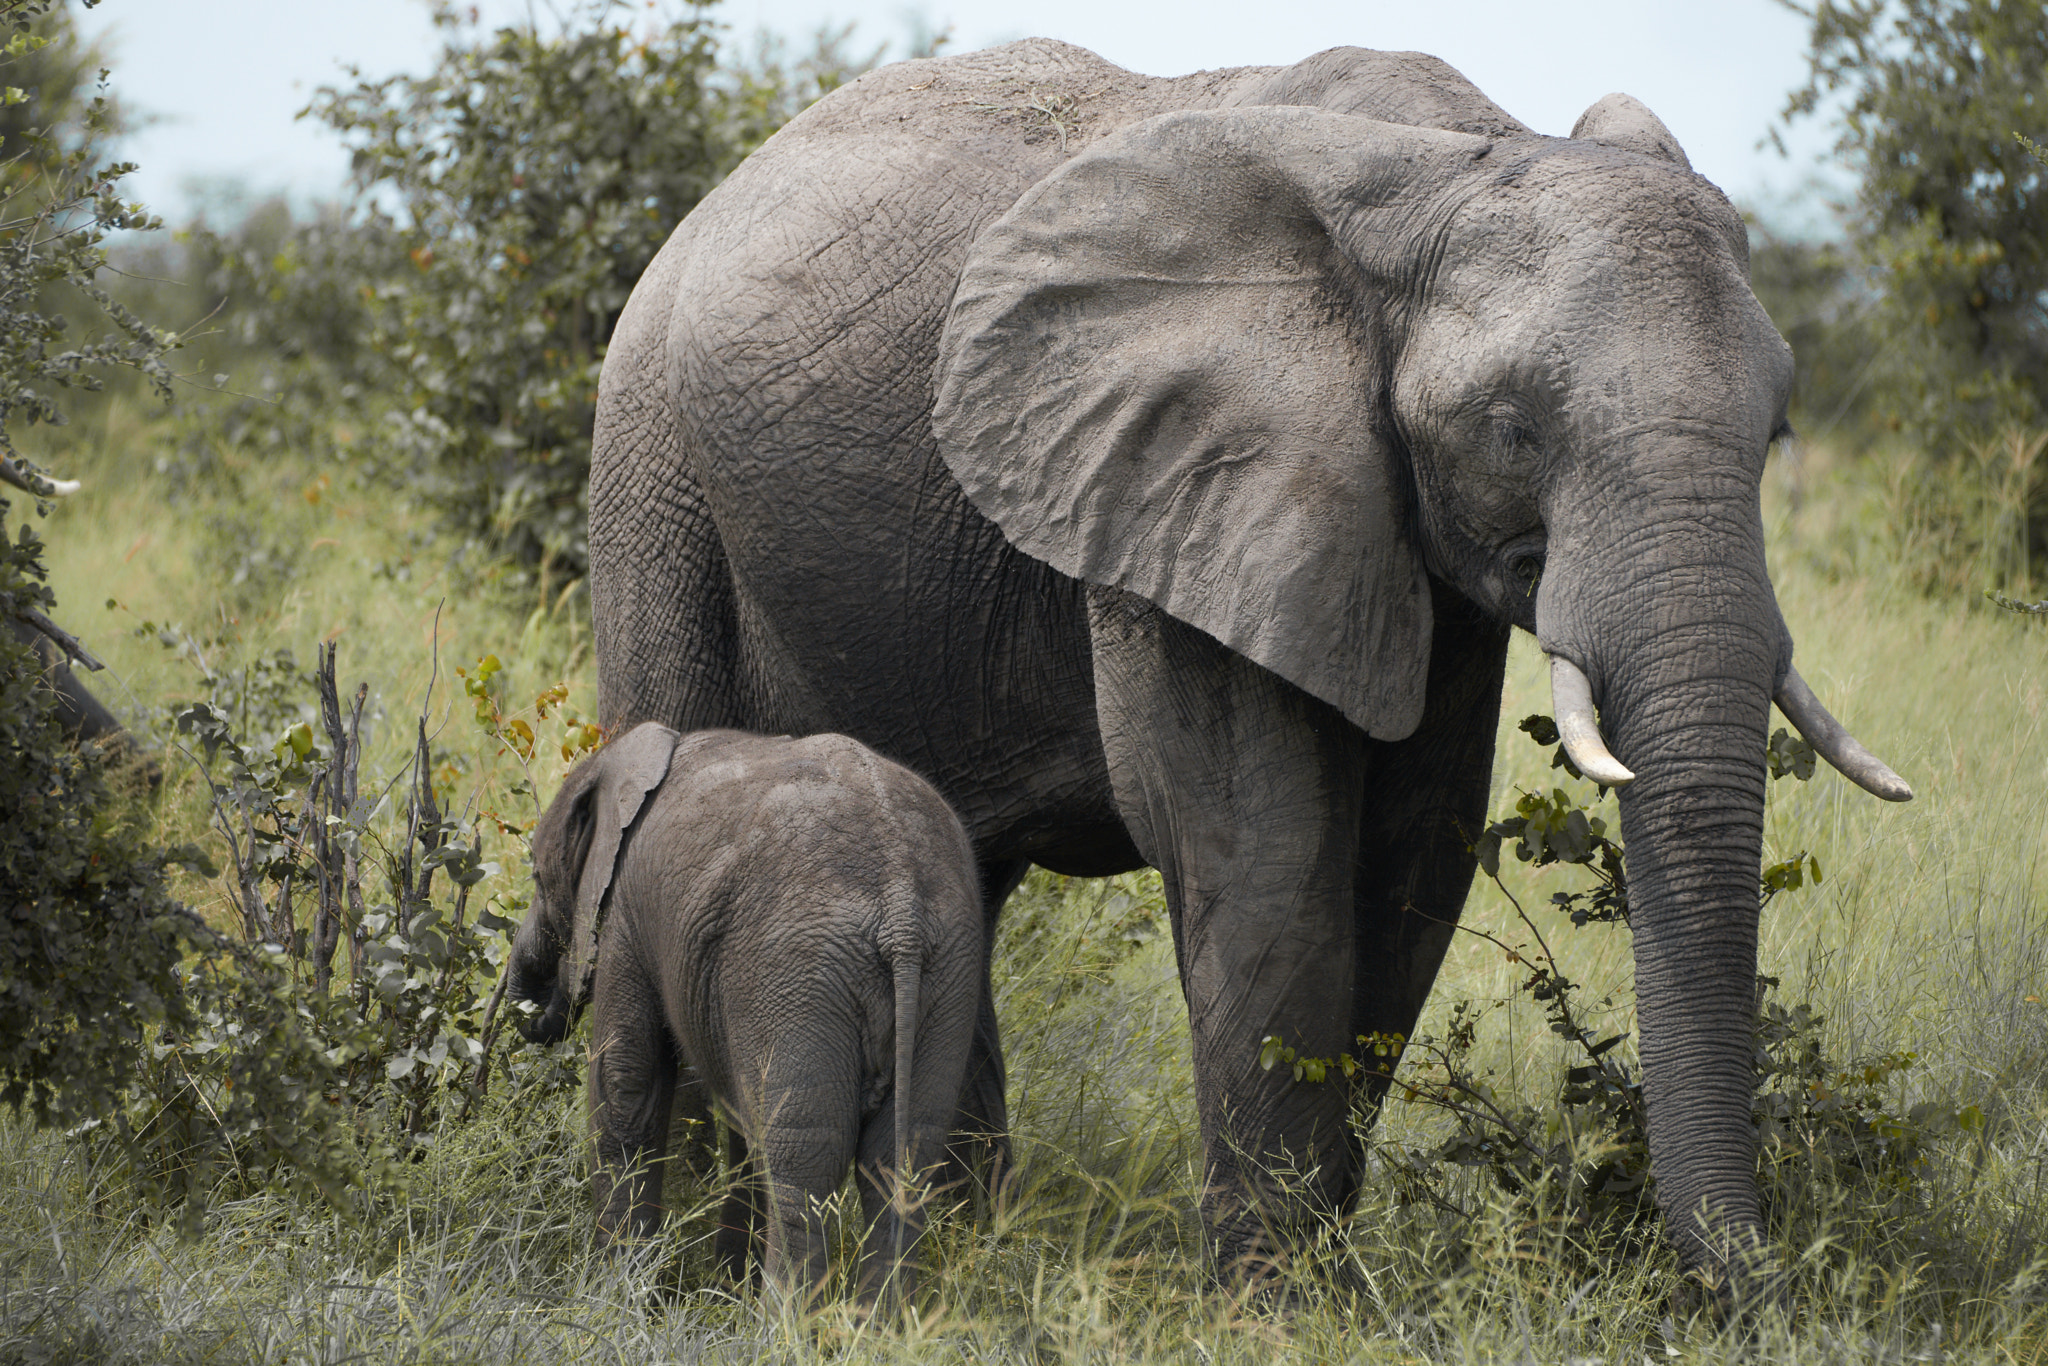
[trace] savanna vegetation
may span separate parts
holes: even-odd
[[[1270,1039],[1264,1060],[1312,1085],[1398,1064],[1362,1203],[1271,1295],[1242,1301],[1210,1288],[1201,1256],[1186,1025],[1156,878],[1075,881],[1036,871],[1007,909],[997,967],[1020,1175],[1007,1206],[940,1219],[925,1300],[903,1324],[866,1325],[838,1305],[806,1318],[716,1288],[708,1243],[717,1170],[672,1172],[665,1237],[634,1260],[590,1257],[578,1044],[524,1046],[496,989],[528,888],[524,835],[569,763],[598,742],[580,526],[590,404],[609,324],[666,229],[780,121],[872,60],[839,41],[734,53],[705,5],[660,13],[586,5],[538,28],[482,33],[446,15],[443,52],[427,74],[316,94],[312,109],[357,153],[358,198],[306,217],[272,204],[172,235],[121,197],[117,118],[61,5],[1,0],[0,452],[84,483],[68,500],[6,493],[0,611],[44,611],[108,664],[90,683],[128,719],[158,768],[62,737],[29,655],[0,636],[0,1096],[0,1359],[32,1361],[921,1360],[1625,1360],[1726,1356],[1746,1331],[1758,1356],[1805,1360],[2035,1360],[2048,1350],[2048,732],[2047,624],[1985,600],[2040,598],[2048,517],[2040,164],[2023,138],[2048,136],[2048,27],[2040,4],[1856,0],[1811,11],[1814,78],[1789,117],[1847,98],[1842,137],[1863,192],[1828,245],[1757,236],[1756,287],[1800,356],[1799,443],[1778,453],[1765,485],[1774,577],[1807,674],[1919,792],[1903,809],[1864,800],[1788,737],[1773,741],[1756,1050],[1760,1171],[1789,1310],[1721,1326],[1657,1240],[1634,1086],[1626,880],[1611,798],[1556,764],[1538,652],[1516,642],[1481,879],[1418,1036],[1309,1059]]]

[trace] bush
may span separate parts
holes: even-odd
[[[742,67],[720,65],[710,0],[690,0],[678,16],[636,33],[633,9],[615,0],[583,0],[550,36],[529,25],[473,36],[444,4],[436,13],[445,44],[431,73],[318,91],[310,110],[353,149],[356,200],[349,214],[325,213],[273,247],[264,231],[196,232],[193,245],[213,296],[228,306],[228,340],[291,360],[229,417],[231,439],[260,447],[282,445],[338,460],[360,457],[378,476],[432,502],[457,531],[527,564],[574,579],[584,571],[589,448],[599,372],[609,335],[635,283],[678,221],[748,153],[788,118],[863,65],[841,53],[845,33],[823,36],[811,57],[792,63],[771,45]]]
[[[146,815],[110,779],[107,754],[72,747],[60,726],[38,652],[0,633],[0,909],[0,1100],[40,1125],[68,1127],[146,1175],[165,1202],[185,1202],[188,1228],[203,1208],[212,1161],[225,1152],[244,1165],[340,1201],[355,1169],[348,1139],[321,1098],[330,1060],[309,1040],[269,959],[223,939],[172,899],[164,875],[168,865],[209,866],[202,850],[159,848],[146,835]],[[71,128],[13,124],[0,192],[0,456],[12,472],[47,489],[18,462],[9,423],[61,423],[60,393],[98,389],[107,371],[133,370],[168,397],[171,337],[132,315],[98,284],[110,232],[153,230],[158,222],[117,193],[129,165],[93,160],[114,120],[104,91],[82,105],[67,103],[75,61],[29,62],[69,28],[48,0],[0,0],[9,77],[52,71],[70,82],[36,100],[10,87],[7,102],[77,120]],[[10,501],[0,500],[0,615],[50,631],[45,609],[54,605],[38,536],[27,524],[5,536]],[[102,325],[103,336],[65,347],[66,311]],[[202,1056],[217,1083],[209,1088],[165,1063]],[[189,1155],[168,1168],[159,1160],[168,1143]],[[146,1117],[131,1104],[138,1091],[158,1100]]]
[[[1587,985],[1566,975],[1545,935],[1501,876],[1503,850],[1533,869],[1566,864],[1584,870],[1584,885],[1550,895],[1551,909],[1575,928],[1629,923],[1625,857],[1594,805],[1560,787],[1520,795],[1513,815],[1494,822],[1474,840],[1481,872],[1504,894],[1526,937],[1515,943],[1462,923],[1458,928],[1494,945],[1522,977],[1515,990],[1541,1005],[1546,1027],[1576,1055],[1533,1102],[1502,1091],[1475,1063],[1483,1019],[1508,1001],[1454,1003],[1441,1035],[1359,1037],[1359,1054],[1304,1058],[1274,1035],[1262,1043],[1262,1067],[1289,1066],[1298,1082],[1319,1083],[1366,1073],[1388,1078],[1393,1101],[1421,1107],[1447,1120],[1447,1134],[1428,1146],[1378,1145],[1403,1202],[1437,1212],[1458,1238],[1536,1239],[1584,1260],[1580,1270],[1595,1270],[1620,1249],[1639,1251],[1656,1213],[1645,1109],[1626,1030],[1601,1026],[1617,1009],[1612,993],[1593,1001]],[[1825,1197],[1914,1199],[1941,1141],[1985,1129],[1983,1108],[1924,1102],[1901,1111],[1894,1102],[1898,1080],[1919,1061],[1910,1051],[1842,1059],[1829,1051],[1825,1017],[1806,1004],[1785,1005],[1774,996],[1779,978],[1758,977],[1754,1115],[1765,1210],[1778,1229]],[[1819,860],[1804,851],[1761,870],[1760,909],[1780,894],[1823,881]],[[1766,755],[1772,778],[1810,779],[1817,757],[1804,741],[1780,728]],[[1535,714],[1519,726],[1540,747],[1558,745],[1553,719]],[[1560,745],[1550,763],[1570,780],[1583,781]]]
[[[106,1116],[129,1079],[145,1028],[180,1016],[183,998],[173,969],[197,929],[166,896],[162,869],[175,856],[150,847],[109,782],[105,755],[72,749],[59,725],[37,651],[0,630],[0,880],[6,931],[0,939],[0,1100],[46,1124],[72,1125]],[[6,115],[0,122],[0,330],[0,458],[17,474],[27,469],[12,441],[15,425],[62,422],[59,393],[95,386],[104,370],[127,365],[164,386],[167,339],[113,302],[96,282],[109,232],[152,228],[155,220],[118,197],[118,181],[131,167],[93,160],[114,118],[104,93],[78,103],[81,59],[66,13],[44,0],[0,0]],[[11,501],[0,496],[0,617],[37,623],[53,605],[40,539],[27,523],[6,534]],[[112,337],[63,348],[67,323],[59,310],[84,300],[111,325]]]
[[[2026,591],[2048,552],[2048,468],[2037,458],[2048,401],[2048,241],[2039,228],[2048,199],[2048,173],[2031,138],[2048,107],[2048,0],[1819,0],[1796,9],[1809,19],[1809,79],[1789,97],[1785,121],[1814,116],[1829,100],[1840,100],[1837,149],[1859,176],[1857,199],[1842,244],[1785,243],[1759,232],[1752,281],[1798,356],[1797,420],[1807,435],[1824,440],[1848,434],[1860,446],[1891,446],[1903,456],[1881,476],[1896,558],[1924,590],[1975,594],[1987,584]]]
[[[73,749],[55,716],[55,696],[42,682],[40,657],[9,634],[0,634],[0,812],[0,902],[6,917],[0,936],[0,1102],[29,1112],[40,1124],[69,1126],[107,1116],[132,1075],[148,1027],[182,1016],[182,991],[174,969],[202,929],[172,902],[164,887],[163,866],[188,856],[152,848],[108,779],[109,758],[96,748]],[[26,525],[0,547],[0,615],[51,604],[36,534]]]
[[[1889,423],[1936,457],[1950,456],[2048,413],[2048,318],[2038,303],[2048,288],[2048,241],[2040,230],[2048,178],[2014,134],[2037,132],[2048,101],[2048,5],[2041,0],[1817,0],[1809,10],[1809,79],[1789,100],[1784,118],[1810,117],[1830,96],[1844,96],[1837,151],[1853,161],[1860,178],[1854,250],[1878,305],[1878,407]]]
[[[346,697],[337,686],[337,648],[328,644],[310,675],[285,650],[206,677],[206,698],[174,709],[174,725],[198,744],[228,891],[247,950],[264,970],[233,985],[198,1025],[165,1033],[131,1107],[152,1185],[186,1191],[207,1185],[224,1163],[242,1188],[276,1175],[318,1184],[330,1167],[296,1154],[244,1153],[248,1133],[196,1119],[233,1102],[243,1058],[289,1057],[292,1044],[273,1037],[282,1019],[323,1059],[313,1096],[354,1139],[342,1161],[358,1190],[343,1199],[350,1209],[403,1183],[401,1162],[434,1138],[442,1120],[467,1118],[487,1090],[494,1070],[512,1070],[530,1097],[576,1083],[578,1056],[569,1044],[507,1063],[495,1053],[506,1022],[501,969],[525,902],[518,876],[479,898],[473,894],[501,866],[484,858],[486,839],[494,831],[523,870],[529,816],[479,805],[489,788],[531,802],[534,725],[504,708],[495,655],[459,671],[479,725],[513,773],[485,772],[460,811],[450,809],[460,774],[436,760],[429,736],[434,696],[430,685],[407,764],[365,787],[362,770],[367,683]],[[563,757],[594,748],[600,734],[585,722],[564,715]],[[560,707],[567,690],[557,686],[535,700],[537,721]],[[184,648],[183,632],[146,622],[140,629]]]

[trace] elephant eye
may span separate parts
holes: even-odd
[[[1541,440],[1527,427],[1515,422],[1503,422],[1498,424],[1496,434],[1497,444],[1505,456],[1512,458],[1522,454],[1537,455],[1541,453]]]

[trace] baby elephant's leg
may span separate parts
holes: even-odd
[[[725,1126],[727,1164],[730,1185],[714,1240],[714,1253],[724,1275],[733,1286],[744,1286],[749,1280],[749,1260],[758,1260],[761,1251],[757,1246],[763,1220],[764,1186],[758,1161],[737,1126]]]
[[[625,954],[601,960],[594,991],[591,1057],[588,1073],[589,1110],[594,1149],[594,1183],[597,1208],[597,1243],[602,1249],[616,1241],[651,1238],[660,1227],[662,1170],[677,1070],[675,1051],[655,997],[644,976]]]
[[[906,1096],[892,1084],[887,1101],[864,1119],[856,1168],[867,1234],[862,1247],[859,1287],[861,1302],[888,1312],[914,1295],[918,1277],[916,1253],[933,1195],[944,1199],[951,1174],[948,1147],[974,1040],[983,966],[978,943],[972,934],[943,939],[931,950],[920,986],[922,1001],[915,1021],[906,1023],[914,1032]],[[896,1144],[907,1137],[908,1153],[899,1155]],[[907,1132],[899,1135],[899,1104]]]
[[[907,1182],[900,1173],[893,1102],[870,1117],[862,1132],[855,1172],[867,1234],[862,1244],[858,1294],[861,1302],[887,1312],[914,1296],[917,1284],[916,1249],[923,1232],[932,1192],[928,1183],[942,1172],[953,1106],[950,1102],[913,1129],[909,1167],[911,1175]]]
[[[797,1295],[807,1307],[822,1287],[829,1271],[829,1232],[824,1209],[843,1184],[854,1159],[860,1116],[859,1080],[844,1059],[832,1059],[824,1066],[804,1066],[801,1058],[771,1063],[763,1097],[761,1133],[753,1145],[768,1187],[768,1243],[765,1265],[766,1279]]]

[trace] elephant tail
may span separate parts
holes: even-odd
[[[895,999],[895,1077],[893,1091],[895,1139],[896,1201],[908,1199],[907,1184],[912,1175],[911,1137],[916,1036],[918,1032],[923,955],[920,946],[914,942],[900,945],[892,956]]]

